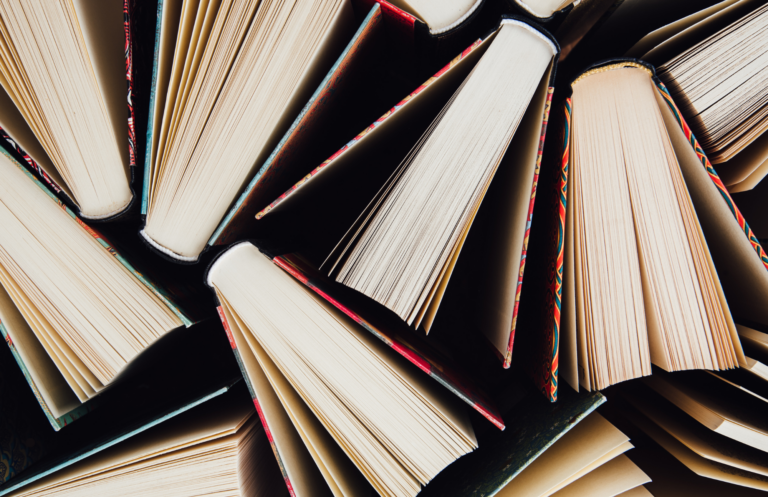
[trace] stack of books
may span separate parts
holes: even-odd
[[[667,5],[617,0],[65,0],[2,0],[0,9],[0,329],[7,346],[0,346],[0,496],[459,496],[602,497],[758,495],[768,490],[768,256],[762,247],[768,150],[768,5],[752,0],[710,0]]]

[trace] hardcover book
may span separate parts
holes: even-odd
[[[192,324],[192,320],[177,306],[167,292],[140,273],[101,235],[84,223],[8,153],[4,149],[0,161],[4,180],[0,194],[0,213],[3,229],[0,235],[0,330],[54,429],[60,429],[89,411],[86,401],[95,397],[142,351],[168,331]]]
[[[0,16],[6,28],[2,35],[7,49],[0,60],[3,84],[0,94],[0,124],[29,155],[25,156],[27,167],[79,216],[94,221],[113,220],[128,211],[135,201],[132,186],[136,161],[133,106],[132,41],[130,0],[108,0],[97,2],[78,1],[61,4],[46,3],[34,6],[24,2],[12,2],[0,8]],[[53,52],[45,50],[46,45],[35,40],[45,40],[59,48]]]
[[[579,84],[586,85],[591,78],[617,76],[633,71],[639,76],[644,73],[654,89],[648,97],[659,110],[656,125],[669,133],[669,158],[673,173],[679,167],[680,180],[676,195],[682,195],[680,205],[691,213],[688,239],[702,244],[705,256],[695,274],[705,276],[709,273],[714,293],[709,293],[713,309],[720,308],[724,318],[721,338],[696,339],[702,344],[713,343],[713,352],[724,346],[713,358],[715,368],[748,367],[733,320],[746,319],[755,322],[764,321],[762,302],[767,291],[766,256],[682,117],[665,86],[655,76],[652,67],[639,62],[618,60],[598,65],[586,73]],[[580,210],[589,197],[573,196],[574,133],[575,95],[564,102],[565,115],[561,127],[563,152],[557,174],[548,174],[552,192],[557,191],[556,203],[551,203],[549,221],[552,245],[547,266],[550,270],[548,293],[539,295],[549,302],[538,323],[531,325],[530,333],[542,325],[546,330],[540,350],[551,350],[551,344],[558,344],[559,351],[538,356],[555,358],[542,362],[544,371],[535,376],[549,396],[558,383],[556,373],[561,374],[572,387],[587,386],[596,372],[586,359],[585,328],[589,322],[585,317],[585,267],[576,258],[586,241],[578,237],[575,224],[587,222]],[[655,304],[644,311],[645,303],[634,309],[649,320],[648,335],[657,344],[644,345],[637,350],[650,350],[650,359],[664,369],[673,370],[703,366],[684,365],[666,354],[664,342],[652,337],[660,329],[653,323],[662,309]],[[646,257],[656,257],[657,249],[642,248],[642,239],[635,250],[644,261],[636,287],[649,296],[655,276],[650,276],[654,263]],[[644,369],[629,376],[650,374],[650,363],[644,358]],[[705,331],[713,321],[708,317],[703,322]],[[685,313],[697,308],[691,305],[684,308]],[[687,292],[692,288],[687,285],[680,290]],[[595,306],[597,294],[590,294]],[[681,325],[676,332],[689,329]],[[694,255],[703,253],[690,248]]]

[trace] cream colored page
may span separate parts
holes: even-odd
[[[635,416],[631,420],[668,452],[691,470],[701,476],[737,485],[768,491],[768,479],[764,476],[753,473],[729,466],[711,461],[700,456],[646,418]]]
[[[242,333],[249,332],[240,328],[228,305],[222,305],[233,339],[237,345],[237,349],[246,375],[255,394],[267,426],[273,438],[275,456],[284,470],[298,497],[313,495],[330,495],[330,491],[324,482],[323,478],[301,439],[257,359]],[[213,282],[217,279],[217,271],[214,265],[209,276]],[[218,260],[222,262],[224,257],[231,257],[231,252]]]
[[[197,406],[144,432],[136,435],[93,456],[87,458],[69,467],[52,474],[23,488],[22,493],[31,493],[53,488],[55,486],[85,478],[92,478],[98,474],[187,448],[220,438],[233,435],[238,427],[246,419],[254,414],[252,406],[241,398],[234,399],[230,392],[227,398],[217,398],[209,400],[201,406]]]
[[[151,147],[150,154],[150,176],[144,181],[149,181],[149,199],[155,186],[158,148],[165,105],[169,90],[169,84],[173,62],[173,56],[183,0],[163,0],[163,6],[158,45],[158,53],[156,82],[151,124],[152,138],[147,145]]]
[[[593,413],[574,427],[527,467],[498,493],[498,497],[538,497],[547,495],[570,477],[622,444],[628,441],[627,437],[597,413]]]
[[[341,449],[311,411],[307,405],[296,392],[252,335],[246,331],[247,335],[243,335],[257,358],[282,404],[286,410],[318,465],[333,493],[338,496],[348,496],[363,495],[372,491],[363,476]],[[239,327],[243,329],[243,323],[239,322]]]
[[[679,410],[674,408],[665,409],[648,398],[642,398],[628,397],[634,407],[658,426],[701,457],[723,464],[768,477],[768,456],[762,452],[735,441],[730,440],[717,434],[697,423],[691,423],[689,418]]]
[[[129,142],[126,65],[123,0],[71,0],[75,7],[82,32],[99,86],[103,100],[109,115],[115,140],[127,174],[129,166]]]
[[[4,88],[0,85],[0,125],[19,146],[45,171],[58,186],[62,188],[69,197],[72,198],[71,192],[32,130]]]
[[[621,455],[572,483],[552,495],[552,497],[613,497],[652,480],[625,455]]]
[[[66,383],[63,377],[13,303],[6,291],[0,286],[0,320],[8,333],[30,376],[47,407],[49,408],[53,416],[57,418],[79,406],[80,402]]]
[[[768,272],[744,233],[739,226],[733,214],[683,133],[677,121],[665,102],[659,105],[670,138],[707,243],[732,314],[751,321],[761,323],[768,323],[768,306],[764,305],[768,298]]]

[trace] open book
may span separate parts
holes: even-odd
[[[364,495],[374,489],[382,495],[413,496],[447,465],[477,447],[474,432],[463,406],[457,398],[403,357],[409,355],[400,347],[391,346],[363,326],[331,298],[297,281],[250,243],[241,243],[231,248],[212,264],[207,280],[221,303],[219,312],[264,424],[268,426],[286,482],[299,497],[319,490],[336,495]]]
[[[131,166],[135,165],[132,130],[132,107],[126,108],[126,79],[128,83],[128,103],[131,95],[130,33],[128,0],[78,1],[32,4],[25,2],[10,2],[0,7],[0,17],[3,23],[2,37],[4,49],[0,62],[0,73],[3,89],[0,93],[0,124],[20,141],[44,171],[71,200],[82,217],[95,220],[111,219],[127,210],[132,203],[134,195],[131,189]]]
[[[630,61],[613,61],[586,71],[573,85],[573,97],[566,102],[566,129],[561,173],[555,179],[559,184],[557,253],[553,253],[550,267],[556,268],[558,286],[550,295],[562,301],[545,325],[560,343],[559,372],[573,387],[601,388],[620,381],[649,374],[651,362],[669,371],[684,369],[726,369],[746,364],[731,314],[764,320],[760,294],[765,295],[768,276],[761,258],[763,253],[729,197],[676,108],[665,87],[654,78],[652,67]],[[615,156],[622,158],[623,174],[617,174]],[[610,123],[617,123],[597,133],[585,131]],[[757,292],[752,298],[742,296],[747,289]]]
[[[485,246],[482,275],[477,271],[476,280],[491,278],[466,306],[482,323],[478,326],[489,339],[502,359],[509,359],[515,323],[516,297],[525,249],[525,234],[536,186],[538,150],[543,139],[557,48],[548,35],[521,19],[505,19],[495,32],[469,49],[390,112],[384,116],[259,214],[262,223],[272,216],[283,216],[284,233],[305,234],[301,253],[317,264],[330,253],[323,271],[332,269],[337,281],[360,291],[359,285],[346,278],[354,265],[362,272],[374,267],[387,270],[389,280],[410,270],[383,262],[352,256],[380,224],[371,220],[385,212],[384,203],[396,199],[395,188],[408,188],[413,197],[430,202],[431,215],[425,215],[419,206],[401,212],[418,225],[418,216],[441,222],[441,236],[404,238],[400,242],[411,245],[414,256],[407,261],[415,267],[429,268],[408,282],[408,297],[395,306],[396,295],[373,297],[410,324],[430,327],[452,274],[466,239],[480,253]],[[461,151],[476,160],[475,168],[462,167]],[[477,140],[486,145],[479,154],[469,154]],[[429,176],[428,184],[413,176],[422,170]],[[442,209],[450,196],[456,195],[451,211]],[[373,296],[376,279],[370,279],[371,286],[361,293]],[[468,255],[468,266],[461,271],[468,276],[475,272]],[[434,172],[450,164],[452,173],[441,175]],[[515,220],[497,233],[502,218]],[[390,251],[387,257],[394,256],[396,245],[384,244]],[[437,163],[427,157],[427,152],[441,156]],[[429,228],[414,225],[401,233]],[[449,141],[454,151],[441,150]],[[503,104],[507,111],[493,112]],[[487,243],[491,236],[498,237],[495,243]],[[513,83],[520,93],[509,90]],[[432,172],[422,166],[432,164]],[[391,220],[385,226],[398,226]],[[466,187],[455,191],[449,189],[460,186]]]
[[[0,329],[55,428],[59,429],[83,413],[82,404],[99,393],[140,353],[168,331],[191,323],[190,319],[178,309],[166,293],[133,268],[101,235],[83,223],[24,168],[5,152],[0,158],[0,227]]]

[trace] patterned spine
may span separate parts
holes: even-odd
[[[554,87],[549,87],[546,99],[535,166],[535,169],[526,222],[526,227],[521,255],[521,258],[515,295],[515,300],[509,339],[503,365],[504,368],[509,368],[511,364],[512,354],[517,323],[519,307],[524,275],[530,231],[533,215],[544,147]]]
[[[98,241],[99,244],[113,256],[135,277],[148,289],[166,305],[187,327],[191,326],[193,322],[170,298],[165,291],[151,282],[133,267],[126,259],[121,256],[103,235],[85,223],[80,218],[37,179],[33,174],[20,164],[7,152],[4,149],[2,152],[15,164],[51,198],[63,210],[94,238]]]
[[[14,344],[10,334],[4,324],[0,320],[0,333],[10,349],[15,359],[34,395],[48,420],[55,431],[58,431],[69,424],[80,418],[92,410],[92,402],[82,405],[65,414],[58,418],[55,417],[44,400]]]
[[[291,497],[296,497],[295,491],[289,478],[280,454],[275,443],[274,438],[250,380],[244,365],[225,313],[222,306],[218,305],[217,311],[241,372],[254,404],[277,462],[283,478],[285,482]]]
[[[124,0],[123,10],[124,22],[125,44],[124,48],[125,54],[127,93],[128,119],[129,163],[132,172],[136,164],[136,141],[134,121],[134,110],[132,101],[133,81],[132,33],[131,32],[131,13],[130,0]]]
[[[500,414],[491,401],[467,382],[432,358],[404,340],[375,327],[356,313],[330,295],[305,274],[297,261],[292,260],[289,256],[273,258],[273,262],[303,284],[319,295],[325,300],[338,309],[399,354],[423,371],[473,408],[501,430],[506,429]]]
[[[357,144],[367,135],[373,131],[385,121],[390,118],[399,111],[418,95],[428,87],[435,83],[438,79],[472,52],[482,43],[482,40],[477,40],[449,63],[428,80],[366,128],[330,157],[303,178],[261,211],[256,214],[256,219],[260,219],[273,209],[316,175]]]
[[[699,160],[731,211],[740,228],[747,238],[766,269],[768,271],[768,257],[762,247],[758,239],[754,234],[743,215],[733,201],[727,189],[713,167],[699,143],[674,102],[671,95],[666,87],[662,82],[657,80],[656,83],[657,88],[675,117],[681,127],[686,138],[689,142],[697,155]]]
[[[552,300],[545,307],[552,310],[551,321],[546,321],[548,339],[544,360],[546,370],[540,388],[551,402],[555,402],[557,398],[559,358],[559,348],[564,262],[564,244],[568,187],[570,143],[570,130],[572,106],[572,100],[567,98],[564,105],[564,118],[562,130],[562,152],[558,182],[557,209],[557,221],[555,237],[554,272],[547,298]]]

